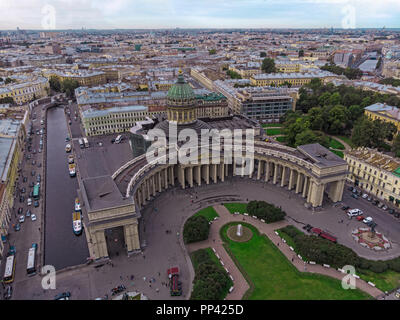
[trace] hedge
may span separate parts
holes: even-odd
[[[183,237],[184,241],[186,244],[199,241],[205,240],[208,238],[209,234],[209,230],[210,228],[208,220],[203,216],[199,215],[197,216],[193,216],[189,218],[186,222],[184,226],[183,233]]]
[[[193,300],[223,300],[232,284],[232,282],[225,270],[212,259],[208,250],[210,249],[201,249],[192,253],[191,257],[195,271],[195,275],[192,293],[190,299]]]
[[[247,210],[250,215],[255,216],[260,219],[264,219],[267,223],[270,223],[278,221],[283,220],[286,214],[286,213],[279,208],[275,207],[275,206],[264,201],[250,201],[247,206]]]
[[[328,264],[335,268],[341,268],[346,265],[352,265],[361,269],[369,270],[375,273],[382,273],[389,270],[400,272],[400,257],[385,261],[379,260],[378,261],[370,260],[360,257],[351,249],[340,244],[336,244],[328,240],[312,235],[307,235],[301,232],[295,227],[290,225],[281,229],[280,230],[292,238],[296,246],[297,253],[304,257],[310,261],[314,261],[319,264]]]

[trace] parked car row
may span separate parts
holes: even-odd
[[[384,203],[377,199],[374,199],[372,196],[362,192],[361,190],[357,190],[357,188],[351,187],[349,187],[348,190],[351,191],[351,196],[356,199],[358,199],[361,195],[361,197],[369,202],[371,202],[372,205],[376,206],[384,211],[386,211],[390,214],[395,216],[396,218],[400,218],[400,213],[398,212],[394,209],[390,208]]]

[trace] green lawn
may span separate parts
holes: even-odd
[[[332,152],[339,156],[339,157],[344,158],[344,153],[342,151],[330,150]]]
[[[337,140],[332,138],[330,138],[330,144],[329,146],[334,149],[337,149],[344,150],[345,148],[343,144]]]
[[[353,142],[351,141],[350,137],[345,136],[341,135],[340,137],[338,134],[337,138],[341,139],[343,141],[349,145],[349,146],[353,148],[354,146]]]
[[[214,220],[215,217],[219,217],[219,216],[215,210],[211,205],[210,207],[209,207],[202,209],[195,214],[193,215],[196,216],[200,216],[200,215],[205,217],[208,221],[210,221]]]
[[[233,214],[234,212],[238,212],[242,214],[245,213],[247,213],[247,204],[245,203],[225,203],[224,205],[228,210],[229,212]]]
[[[278,136],[280,137],[276,137],[275,140],[282,143],[286,143],[287,141],[287,136]]]
[[[262,124],[262,127],[265,128],[269,128],[273,127],[274,128],[283,127],[283,124],[277,123],[271,123],[267,124]]]
[[[399,287],[400,285],[400,273],[394,272],[396,271],[389,270],[382,273],[375,273],[371,271],[367,270],[356,270],[356,275],[357,273],[360,277],[360,278],[366,281],[370,281],[376,285],[376,287],[383,291],[390,291]]]
[[[251,283],[251,288],[246,294],[244,298],[255,300],[281,299],[288,300],[344,300],[367,299],[372,297],[358,290],[344,290],[341,286],[341,281],[321,275],[302,273],[297,271],[273,243],[266,237],[259,234],[257,229],[250,225],[243,223],[253,231],[253,236],[250,241],[241,243],[232,241],[225,235],[228,227],[238,223],[232,223],[224,226],[221,230],[221,236],[224,240],[226,244],[225,246],[232,257],[245,277]]]
[[[270,136],[279,135],[283,134],[283,130],[280,128],[275,128],[273,129],[265,129],[267,134],[268,135]]]

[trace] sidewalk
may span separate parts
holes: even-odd
[[[287,221],[281,221],[276,223],[268,224],[262,222],[249,216],[231,214],[223,205],[215,205],[214,208],[219,215],[218,219],[212,223],[208,240],[188,245],[188,250],[192,252],[200,248],[213,247],[234,279],[234,288],[233,292],[227,295],[226,299],[229,300],[241,299],[245,293],[250,287],[222,245],[222,241],[219,235],[220,228],[227,223],[232,222],[245,222],[251,224],[258,229],[260,233],[264,234],[274,243],[280,243],[279,250],[287,257],[288,261],[295,257],[292,263],[300,272],[307,272],[316,273],[332,277],[342,281],[344,274],[332,268],[326,268],[320,265],[314,265],[306,264],[306,271],[304,262],[293,253],[287,244],[282,242],[281,238],[275,234],[275,230],[285,227],[289,224]],[[376,288],[371,286],[363,280],[357,279],[357,288],[376,298],[384,293]]]

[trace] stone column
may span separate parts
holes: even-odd
[[[217,183],[217,165],[215,164],[210,165],[212,166],[211,169],[213,181],[215,183]]]
[[[294,170],[290,168],[289,171],[290,169],[289,183],[288,188],[289,190],[293,189],[294,175]]]
[[[198,185],[201,186],[201,165],[199,165],[195,167],[195,174],[194,172],[195,179]]]
[[[144,181],[140,187],[141,194],[142,198],[142,201],[143,205],[146,204],[146,200],[145,189],[145,184]]]
[[[185,189],[185,171],[184,173],[185,169],[181,166],[178,166],[178,178],[179,182],[181,185],[182,189]]]
[[[175,182],[174,171],[175,166],[171,166],[169,167],[170,175],[170,182],[172,186],[175,186]]]
[[[222,162],[219,166],[220,174],[220,178],[222,182],[224,182],[225,172],[224,173],[225,166]]]
[[[151,179],[152,193],[153,196],[157,195],[156,194],[156,175],[154,174]]]
[[[286,174],[287,168],[284,166],[282,166],[282,170],[281,183],[281,187],[284,187],[286,183]]]
[[[268,161],[266,161],[265,166],[265,182],[268,182],[270,177],[270,162]]]
[[[234,158],[233,160],[233,165],[232,163],[233,169],[233,176],[236,176],[236,162]]]
[[[278,167],[278,166],[275,162],[274,165],[274,173],[273,180],[273,184],[276,184],[277,183]]]
[[[106,258],[108,257],[108,253],[104,230],[100,230],[93,232],[95,233],[90,232],[92,236],[92,243],[94,247],[95,254],[95,258]]]
[[[125,225],[123,227],[124,231],[125,245],[126,243],[128,253],[133,251],[140,250],[140,244],[138,232],[138,227],[137,223],[133,224]]]
[[[307,188],[309,179],[308,177],[304,175],[303,181],[304,180],[303,188],[302,197],[305,198],[307,193]]]
[[[323,184],[318,184],[314,183],[313,189],[311,197],[311,201],[314,208],[315,207],[322,206],[324,191],[325,185]]]
[[[205,165],[203,165],[202,168],[203,179],[205,180],[206,184],[209,184],[209,165],[207,164]]]
[[[297,177],[296,188],[295,193],[297,194],[301,191],[302,179],[302,175],[301,173],[297,171]]]
[[[164,169],[164,188],[167,189],[168,187],[168,167]]]
[[[343,190],[344,190],[345,180],[343,179],[344,180],[339,180],[331,183],[330,185],[328,194],[330,199],[334,202],[337,202],[342,200]]]
[[[146,192],[147,200],[150,200],[150,179],[148,179],[150,178],[146,179]]]
[[[162,183],[161,179],[162,181],[161,175],[161,171],[159,171],[158,174],[157,178],[158,182],[158,192],[160,192],[161,194],[162,190]]]
[[[187,170],[188,170],[188,179],[189,185],[192,189],[193,185],[193,167],[189,166]]]
[[[311,203],[312,201],[312,194],[314,191],[315,187],[315,183],[314,181],[310,179],[309,183],[309,187],[308,190],[309,188],[307,195],[307,203]]]
[[[260,180],[261,176],[261,160],[258,160],[257,176],[257,180]]]

